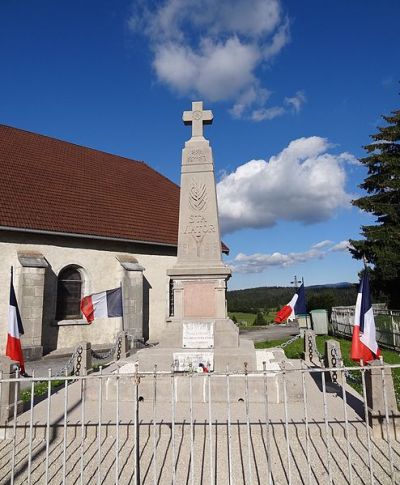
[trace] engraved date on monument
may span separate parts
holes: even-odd
[[[206,163],[207,160],[205,155],[201,149],[197,149],[191,151],[188,158],[188,163],[194,164],[197,163]]]

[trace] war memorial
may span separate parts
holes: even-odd
[[[17,483],[198,484],[399,483],[399,419],[391,372],[397,366],[385,366],[378,360],[351,371],[343,366],[339,344],[334,339],[327,342],[324,357],[317,349],[315,332],[306,329],[301,336],[295,328],[293,338],[304,341],[304,359],[287,359],[283,348],[256,350],[252,341],[240,337],[238,327],[227,317],[226,290],[231,271],[222,259],[212,150],[203,133],[205,123],[210,125],[214,115],[199,102],[193,102],[191,111],[184,111],[183,122],[192,128],[192,136],[185,144],[182,156],[177,259],[166,271],[171,280],[172,308],[157,346],[134,347],[134,338],[126,331],[119,333],[106,366],[93,366],[93,360],[101,358],[87,341],[81,341],[61,375],[50,372],[47,379],[34,376],[21,380],[9,358],[1,357],[0,483]],[[19,384],[32,387],[39,381],[46,383],[46,391],[41,398],[32,397],[24,406],[19,399]],[[357,388],[350,381],[356,373],[359,379]]]

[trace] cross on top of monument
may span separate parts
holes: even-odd
[[[213,119],[213,115],[211,110],[203,110],[203,101],[198,101],[196,102],[192,102],[192,111],[184,111],[182,119],[183,119],[185,125],[192,125],[192,138],[200,137],[203,138],[203,124],[211,124]]]

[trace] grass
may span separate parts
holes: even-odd
[[[48,391],[48,381],[39,381],[34,384],[34,397],[38,397],[46,395]],[[20,396],[21,400],[25,403],[26,402],[30,402],[31,398],[31,389],[28,389],[21,391]],[[51,388],[52,390],[57,388],[64,384],[64,380],[55,380],[51,382]]]
[[[253,326],[256,318],[256,313],[234,312],[229,312],[229,316],[231,319],[234,315],[240,327],[241,326],[246,327]],[[262,313],[267,325],[273,322],[276,315],[276,310],[267,310]]]
[[[231,319],[234,315],[238,324],[241,326],[246,326],[244,327],[252,326],[256,317],[255,313],[234,312],[229,312],[229,316]]]
[[[287,357],[291,359],[299,359],[303,357],[304,347],[304,341],[300,338],[287,346],[284,350]],[[336,338],[334,339],[340,342],[343,362],[346,367],[356,367],[358,364],[350,359],[351,341],[343,338]],[[390,364],[400,364],[400,353],[393,351],[385,349],[381,350],[384,362]],[[396,397],[397,402],[400,407],[400,368],[392,370],[392,374]],[[255,344],[256,348],[261,349],[279,346],[289,339],[279,339],[281,340],[276,340],[261,342]],[[328,336],[317,336],[316,339],[318,351],[323,355],[325,351],[325,341],[334,337]],[[349,381],[349,384],[360,393],[362,393],[362,388],[360,384]],[[360,376],[360,372],[354,371],[352,373],[354,377]]]

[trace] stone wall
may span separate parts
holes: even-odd
[[[14,283],[26,334],[24,346],[35,344],[39,346],[37,323],[41,316],[34,313],[40,310],[40,301],[43,297],[41,341],[45,353],[58,348],[72,347],[82,340],[89,340],[93,345],[112,342],[122,327],[121,318],[98,319],[90,326],[83,320],[67,320],[57,323],[55,318],[57,285],[57,276],[64,267],[72,264],[80,267],[84,277],[83,293],[88,294],[124,285],[126,321],[136,329],[135,334],[140,336],[139,319],[143,318],[144,325],[143,334],[153,340],[158,340],[164,331],[168,304],[168,288],[169,280],[165,271],[176,263],[176,248],[68,237],[40,235],[0,231],[0,292],[3,296],[0,300],[0,352],[4,353],[7,335],[7,322],[9,293],[10,267],[14,265],[15,273]],[[48,268],[24,268],[18,258],[18,253],[40,253],[48,264]],[[120,261],[135,258],[144,271],[128,271]],[[35,299],[34,305],[30,305],[29,295],[33,290]],[[141,298],[131,297],[135,291],[141,291]],[[30,285],[32,279],[36,278],[37,288]],[[35,328],[31,328],[33,317]]]

